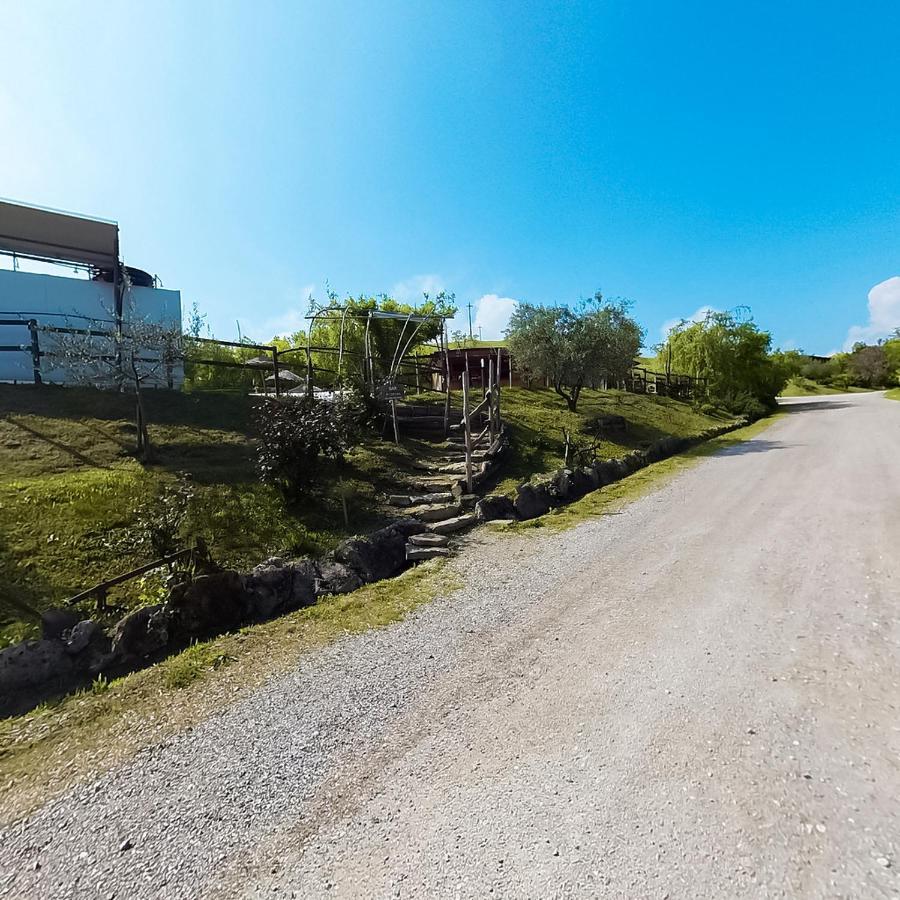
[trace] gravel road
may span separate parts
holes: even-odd
[[[535,897],[710,898],[759,897],[892,898],[900,892],[900,405],[876,393],[792,402],[789,413],[755,439],[710,457],[621,513],[591,520],[562,535],[508,535],[482,528],[453,563],[467,586],[392,627],[342,641],[306,657],[301,667],[195,728],[57,799],[0,834],[0,895],[20,897]]]

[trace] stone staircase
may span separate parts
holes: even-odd
[[[390,504],[404,509],[404,514],[422,521],[427,530],[408,539],[406,553],[409,562],[450,555],[451,536],[474,525],[477,520],[475,509],[480,494],[467,492],[466,469],[466,437],[461,410],[451,409],[449,420],[451,424],[445,437],[444,409],[440,407],[398,403],[397,414],[401,436],[415,437],[426,449],[420,458],[411,463],[408,482],[409,492],[388,497]],[[506,446],[506,438],[499,415],[499,394],[488,392],[487,398],[475,407],[466,418],[470,427],[473,492],[485,481]]]
[[[433,423],[432,434],[425,429],[424,416],[418,418],[419,427],[415,436],[428,447],[421,457],[412,463],[407,484],[410,492],[392,495],[387,499],[391,505],[403,509],[404,514],[418,519],[426,525],[427,532],[409,537],[406,549],[408,561],[417,561],[446,556],[450,554],[450,536],[476,524],[474,509],[480,495],[465,493],[465,440],[458,428],[447,440],[443,439],[443,418]],[[487,447],[483,446],[473,452],[473,462],[487,460]]]

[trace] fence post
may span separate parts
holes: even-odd
[[[392,418],[395,443],[398,445],[400,444],[399,427],[396,405],[396,400],[392,398],[390,402]]]
[[[466,477],[467,493],[471,494],[473,490],[472,461],[472,441],[469,408],[469,374],[468,370],[464,370],[462,377],[462,391],[463,417],[462,422],[464,430],[465,450],[465,471]]]
[[[36,320],[32,319],[27,322],[31,338],[31,349],[33,369],[33,378],[36,385],[42,384],[42,378],[40,370],[40,353],[37,324]]]
[[[494,361],[493,356],[489,357],[488,376],[488,382],[490,386],[488,394],[488,404],[487,408],[488,416],[489,438],[489,446],[493,445],[495,437],[495,430],[494,407],[496,400],[496,391],[494,373]]]
[[[275,393],[276,397],[280,396],[280,381],[278,357],[279,352],[277,346],[271,346],[272,353],[274,382]]]
[[[451,373],[449,357],[448,343],[445,326],[444,332],[442,332],[441,341],[444,353],[445,379],[445,387],[446,393],[444,415],[444,434],[445,440],[449,435],[451,401]]]
[[[496,383],[496,423],[498,434],[501,427],[500,405],[501,401],[502,362],[502,348],[498,347],[497,358]],[[511,370],[511,359],[510,361],[510,372]]]

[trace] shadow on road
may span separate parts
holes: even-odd
[[[762,439],[754,439],[737,443],[718,452],[717,456],[733,456],[787,449],[798,446],[794,444],[786,444],[780,441],[774,441]]]
[[[813,401],[806,401],[786,403],[779,403],[778,412],[786,412],[790,413],[795,412],[809,411],[830,410],[851,407],[855,405],[844,400],[817,400]]]

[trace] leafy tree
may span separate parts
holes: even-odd
[[[849,369],[857,384],[866,387],[882,386],[886,384],[889,372],[887,357],[884,346],[858,343],[853,348],[848,360]]]
[[[507,332],[509,352],[528,378],[546,378],[555,391],[565,400],[570,410],[576,411],[581,392],[586,385],[607,378],[615,381],[624,378],[638,354],[643,337],[643,330],[628,314],[628,304],[621,302],[605,302],[599,291],[591,300],[583,301],[575,311],[564,306],[545,307],[524,303],[518,304],[511,318]]]
[[[660,359],[671,356],[673,369],[705,380],[707,394],[710,400],[736,412],[759,414],[764,407],[772,407],[789,374],[770,353],[771,335],[759,329],[749,316],[745,318],[741,313],[709,311],[703,320],[696,322],[683,320],[671,330],[665,343],[659,347]]]
[[[888,373],[888,380],[893,384],[900,384],[900,328],[895,331],[895,336],[886,341],[883,346]]]

